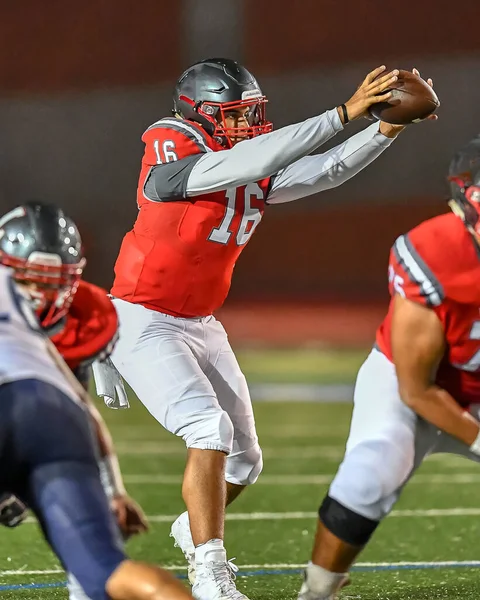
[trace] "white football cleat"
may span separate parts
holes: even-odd
[[[314,592],[310,590],[306,583],[303,583],[298,596],[298,600],[335,600],[339,597],[332,595],[327,597],[323,596],[320,596]]]
[[[336,593],[326,595],[318,591],[314,591],[309,583],[308,570],[311,569],[318,569],[320,568],[313,565],[308,565],[304,573],[304,580],[298,596],[298,600],[336,600],[339,598]],[[339,591],[345,586],[349,585],[350,581],[348,574],[335,574],[331,573],[330,575],[335,576],[336,581],[331,588]]]
[[[217,549],[214,546],[215,542],[209,542],[208,545],[210,549],[206,550],[201,562],[198,560],[196,564],[196,576],[195,583],[192,588],[192,594],[195,600],[249,600],[245,595],[238,590],[235,585],[235,573],[239,570],[232,563],[227,561],[225,549],[223,547],[223,542],[219,541]]]
[[[192,586],[195,582],[196,573],[195,556],[195,548],[191,534],[188,513],[186,510],[185,512],[180,515],[172,525],[170,535],[175,541],[175,547],[179,547],[182,551],[188,563],[188,568],[187,572],[189,581]]]

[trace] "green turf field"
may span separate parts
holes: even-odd
[[[289,403],[256,403],[257,422],[266,464],[262,478],[231,507],[226,529],[226,542],[229,553],[240,567],[239,587],[247,592],[251,600],[293,600],[300,585],[299,568],[308,558],[315,526],[315,512],[342,456],[351,408],[349,404]],[[400,600],[477,599],[480,594],[480,563],[467,564],[479,560],[480,508],[477,493],[480,477],[478,466],[456,457],[435,456],[428,461],[408,487],[393,514],[379,529],[352,578],[352,583],[341,598]],[[183,557],[168,536],[170,523],[183,508],[180,491],[184,454],[182,443],[163,431],[136,401],[130,411],[105,411],[116,441],[128,489],[143,505],[151,521],[151,532],[128,543],[128,551],[132,556],[163,564],[183,574]],[[12,531],[4,529],[0,534],[0,599],[12,600],[24,598],[54,599],[67,597],[63,575],[57,561],[41,540],[36,525],[32,521]],[[297,379],[292,368],[288,381],[315,380],[313,371]],[[290,364],[284,355],[283,376]],[[273,366],[270,370],[271,381],[277,381]],[[348,370],[345,366],[339,382],[343,382]],[[440,566],[441,562],[452,562],[450,566]],[[259,361],[251,361],[253,371]]]
[[[247,349],[238,351],[237,356],[241,366],[250,383],[299,383],[342,384],[353,383],[358,369],[369,352],[368,348],[364,350],[300,348],[295,350],[287,349],[274,350],[270,349]]]

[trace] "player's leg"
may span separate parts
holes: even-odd
[[[315,541],[310,563],[306,569],[305,580],[299,595],[300,600],[330,600],[348,579],[348,570],[358,555],[368,542],[381,520],[389,513],[401,492],[402,488],[426,455],[430,452],[435,443],[436,431],[420,419],[400,400],[394,366],[378,350],[373,350],[359,371],[355,388],[353,416],[345,456],[320,508]]]
[[[153,598],[161,600],[192,600],[185,587],[168,573],[153,566],[128,560],[118,544],[114,523],[96,470],[92,464],[86,469],[84,464],[73,462],[49,463],[34,470],[31,493],[35,511],[41,521],[46,538],[67,570],[72,573],[85,596],[93,600],[103,600],[109,597],[115,600],[149,600]]]
[[[207,553],[211,562],[215,562],[225,567],[227,563],[223,546],[225,505],[226,501],[225,466],[226,456],[231,452],[233,441],[233,426],[228,415],[220,406],[212,386],[202,368],[208,354],[204,338],[203,319],[177,319],[151,311],[141,326],[135,323],[135,313],[140,312],[139,321],[145,316],[145,308],[115,300],[121,323],[120,340],[111,359],[115,365],[149,411],[165,428],[184,439],[188,449],[187,463],[182,490],[189,517],[185,530],[186,540],[171,532],[192,565],[197,554],[204,560]]]
[[[153,567],[137,564],[127,560],[119,542],[117,529],[101,484],[89,420],[82,408],[54,387],[41,381],[26,380],[3,386],[0,391],[0,404],[9,410],[8,421],[11,434],[10,455],[15,456],[16,467],[13,485],[17,494],[26,501],[38,518],[46,538],[64,566],[75,578],[87,596],[93,600],[106,600],[107,595],[114,600],[130,599],[141,600],[161,599],[184,600],[192,599],[180,583],[172,583],[170,576]]]
[[[233,427],[227,414],[220,406],[211,385],[199,364],[202,348],[194,337],[203,338],[203,326],[201,320],[178,319],[126,302],[114,300],[120,319],[120,339],[111,358],[119,371],[155,419],[169,431],[184,439],[188,452],[182,492],[190,516],[193,538],[196,545],[204,543],[213,538],[223,538],[223,518],[225,499],[224,467],[227,454],[231,451],[233,440]]]
[[[262,452],[258,441],[252,404],[246,380],[230,345],[224,327],[212,316],[205,325],[208,346],[210,350],[209,363],[206,369],[206,373],[214,389],[220,405],[228,413],[234,428],[233,448],[226,461],[227,504],[231,503],[247,486],[256,482],[263,468]]]
[[[209,350],[207,362],[202,366],[212,385],[221,406],[228,414],[234,427],[233,451],[227,456],[225,477],[227,484],[226,505],[230,504],[248,485],[256,481],[262,469],[262,457],[257,437],[251,401],[246,381],[228,341],[226,333],[221,324],[211,316],[204,322],[205,338]],[[193,580],[195,568],[192,552],[193,544],[191,540],[188,513],[184,512],[172,525],[172,535],[189,559],[189,579]]]

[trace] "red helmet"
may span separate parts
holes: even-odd
[[[448,179],[450,183],[451,197],[449,204],[451,208],[457,215],[461,217],[469,230],[480,235],[480,135],[472,140],[463,148],[455,154],[450,164]]]
[[[229,59],[216,58],[202,61],[191,66],[182,74],[176,85],[174,93],[174,114],[198,123],[222,144],[228,147],[232,145],[231,139],[236,137],[249,138],[272,131],[274,125],[266,119],[265,107],[267,100],[253,75],[245,68],[238,63]],[[245,116],[246,125],[239,127],[226,127],[226,112],[247,108]]]
[[[50,329],[66,315],[78,286],[86,261],[83,255],[81,238],[75,223],[55,206],[32,202],[15,208],[0,218],[0,264],[13,268],[15,280],[26,285],[33,304],[43,328]]]

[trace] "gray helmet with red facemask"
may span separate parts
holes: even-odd
[[[0,264],[13,268],[15,280],[26,285],[34,308],[44,329],[50,330],[67,314],[80,280],[86,261],[84,257],[80,235],[75,223],[56,206],[31,202],[15,208],[0,218]]]
[[[254,76],[245,68],[233,60],[220,58],[202,60],[188,68],[181,76],[176,85],[174,92],[174,104],[173,113],[185,119],[199,123],[210,135],[218,139],[223,146],[231,146],[230,138],[241,136],[246,137],[252,137],[269,132],[273,129],[272,123],[266,120],[265,109],[267,99],[263,94]],[[227,128],[225,120],[225,113],[244,107],[250,108],[247,118],[248,124],[243,127]]]
[[[449,204],[454,213],[462,218],[466,226],[470,231],[480,235],[480,135],[473,139],[464,147],[455,154],[450,164],[448,179],[450,183],[451,197]]]

